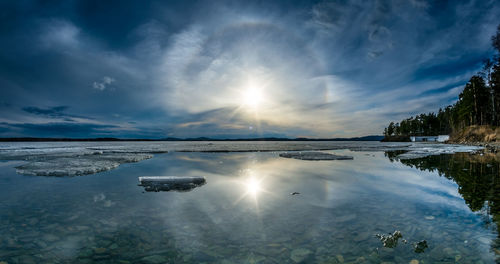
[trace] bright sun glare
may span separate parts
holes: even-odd
[[[257,171],[246,169],[244,172],[243,178],[236,181],[241,187],[241,196],[236,200],[234,204],[238,204],[242,200],[248,200],[254,203],[255,207],[258,212],[259,204],[259,198],[263,193],[270,194],[270,192],[264,188],[266,187],[264,179],[261,174]]]
[[[247,194],[248,193],[254,196],[255,196],[259,193],[261,189],[260,184],[261,183],[254,178],[250,178],[246,183]]]
[[[263,95],[261,89],[256,87],[251,86],[247,88],[243,94],[243,101],[246,106],[256,109],[262,102],[263,100]]]

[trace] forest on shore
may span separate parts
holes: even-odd
[[[387,141],[403,141],[411,136],[447,135],[471,126],[491,126],[495,127],[500,125],[500,24],[495,34],[491,37],[492,45],[496,53],[492,58],[485,59],[481,71],[471,77],[460,94],[458,99],[455,104],[439,109],[437,113],[431,112],[426,114],[424,113],[405,119],[395,123],[391,122],[384,130],[384,136]]]

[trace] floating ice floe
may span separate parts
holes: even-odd
[[[463,153],[473,153],[483,149],[483,147],[477,146],[456,145],[448,144],[416,144],[408,147],[408,152],[398,155],[397,158],[402,159],[410,159],[421,158],[434,155],[446,154]]]
[[[149,192],[170,191],[178,191],[185,192],[190,191],[195,188],[203,185],[206,183],[206,179],[204,177],[196,176],[183,177],[175,176],[144,176],[139,178],[140,186],[144,187],[145,191]]]
[[[17,166],[16,169],[17,173],[26,175],[43,176],[75,176],[92,174],[113,169],[124,163],[138,162],[142,160],[152,158],[153,156],[149,154],[133,154],[123,153],[119,155],[110,154],[90,155],[83,155],[75,157],[55,156],[47,156],[37,160],[33,160],[23,165]]]
[[[279,156],[282,157],[287,158],[291,158],[303,160],[318,160],[316,161],[323,160],[352,160],[353,158],[352,156],[348,156],[336,155],[328,153],[322,152],[286,152],[284,153],[280,153]]]
[[[124,163],[138,162],[153,157],[152,153],[167,153],[166,145],[140,142],[128,142],[124,143],[106,142],[15,142],[0,144],[0,160],[17,160],[26,161],[27,163],[16,167],[16,171],[21,174],[40,176],[74,176],[92,174],[113,169]]]

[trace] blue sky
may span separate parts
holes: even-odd
[[[481,68],[481,61],[493,55],[490,39],[499,23],[500,6],[494,1],[435,1],[413,0],[373,1],[55,1],[21,1],[1,1],[0,11],[0,137],[32,136],[37,137],[130,137],[134,138],[193,137],[203,136],[225,138],[273,136],[286,137],[346,137],[380,134],[386,124],[423,112],[435,111],[454,102],[467,80]]]

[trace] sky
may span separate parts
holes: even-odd
[[[450,1],[404,0],[372,1],[175,1],[85,0],[37,1],[0,1],[0,137],[68,137],[77,138],[100,137],[138,138],[193,137],[234,138],[263,137],[300,137],[323,138],[380,135],[387,124],[413,115],[437,110],[455,102],[468,79],[481,69],[483,60],[494,55],[490,39],[500,21],[500,6],[496,0]]]

